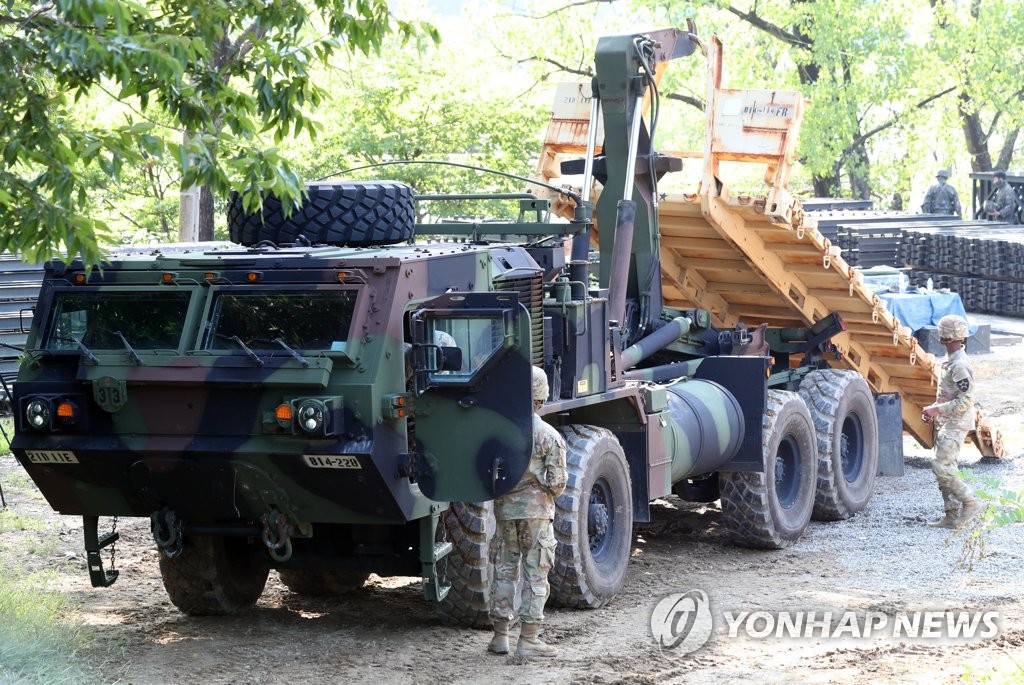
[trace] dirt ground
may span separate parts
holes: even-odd
[[[365,588],[343,599],[319,600],[290,595],[273,575],[255,610],[233,618],[189,618],[177,612],[164,593],[146,520],[121,521],[116,563],[122,577],[111,589],[91,589],[85,569],[80,519],[55,517],[10,456],[0,457],[0,476],[10,508],[21,515],[46,519],[46,529],[4,532],[0,552],[7,568],[58,570],[56,586],[73,600],[78,615],[114,653],[88,681],[136,683],[471,683],[496,681],[602,683],[816,683],[821,682],[926,683],[986,681],[994,671],[1024,679],[1024,545],[1024,526],[1010,526],[986,534],[986,555],[969,571],[957,566],[965,537],[926,527],[924,521],[941,513],[941,502],[927,460],[931,453],[905,438],[906,473],[901,477],[880,478],[869,508],[848,522],[812,523],[801,541],[785,551],[766,552],[738,549],[727,542],[718,505],[694,506],[672,499],[656,503],[651,524],[638,525],[625,590],[604,609],[592,611],[549,610],[545,638],[561,650],[555,659],[534,661],[485,654],[488,633],[442,626],[422,596],[418,578],[372,578]],[[874,612],[893,624],[901,612],[998,612],[999,635],[968,640],[893,637],[884,630],[869,637],[755,637],[742,630],[730,637],[726,613],[751,612]],[[1011,458],[983,464],[973,447],[965,448],[961,464],[1010,486],[1024,490],[1024,396],[1024,345],[1017,343],[974,358],[982,403],[1003,430]],[[662,596],[699,589],[708,595],[714,629],[706,645],[690,653],[660,647],[652,636],[650,614]]]

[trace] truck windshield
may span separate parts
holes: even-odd
[[[79,341],[91,350],[124,350],[126,339],[135,350],[179,349],[187,312],[192,293],[188,291],[169,290],[145,292],[134,290],[120,292],[109,290],[62,292],[56,292],[43,348],[49,350],[80,350]]]
[[[239,350],[239,341],[251,350],[282,350],[279,340],[292,348],[304,350],[344,350],[348,338],[358,291],[333,289],[329,290],[275,291],[222,291],[216,294],[212,307],[205,348],[213,350]]]

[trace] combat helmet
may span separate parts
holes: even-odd
[[[947,179],[950,177],[950,173],[948,169],[943,168],[938,170],[936,174],[937,178],[942,178]]]
[[[549,393],[549,389],[547,377],[543,370],[535,366],[532,367],[532,396],[534,401],[543,401],[547,400]]]
[[[968,325],[966,320],[962,317],[953,314],[943,316],[938,323],[938,334],[940,341],[946,341],[965,340],[968,336]]]

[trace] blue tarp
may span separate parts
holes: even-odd
[[[908,293],[881,292],[876,294],[885,302],[888,309],[903,324],[915,332],[927,326],[936,326],[940,318],[950,313],[968,318],[959,293],[928,292]],[[976,332],[977,326],[969,323],[969,330],[972,335]]]

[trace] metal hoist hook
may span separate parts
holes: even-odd
[[[172,559],[180,555],[183,550],[182,522],[173,512],[165,508],[151,513],[151,531],[155,542],[158,548],[166,557]]]
[[[263,524],[262,540],[273,560],[280,562],[288,561],[291,557],[293,552],[292,542],[290,536],[294,533],[294,529],[288,522],[285,516],[279,512],[275,511],[263,514],[260,519]]]

